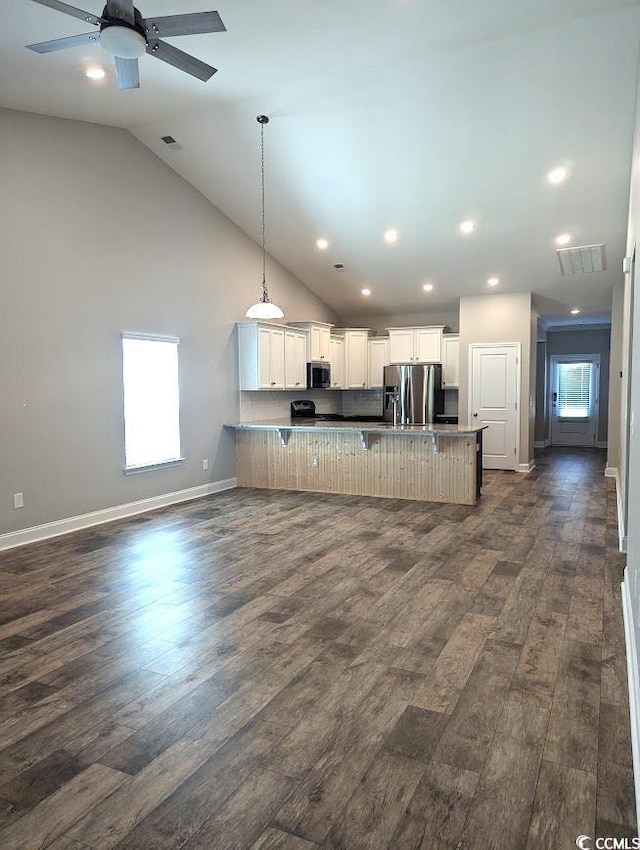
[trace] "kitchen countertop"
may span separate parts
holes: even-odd
[[[333,421],[305,419],[292,420],[284,418],[226,425],[225,427],[238,430],[265,430],[324,431],[350,433],[357,432],[405,434],[423,434],[441,437],[474,436],[480,431],[486,429],[487,425],[447,424],[431,423],[427,424],[395,425],[385,422],[373,421],[369,423],[365,421],[352,422],[346,421]]]

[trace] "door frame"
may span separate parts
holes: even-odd
[[[590,354],[575,354],[563,355],[559,354],[551,355],[549,359],[550,369],[549,395],[548,402],[550,412],[549,423],[549,445],[553,447],[553,430],[554,414],[553,395],[555,391],[557,375],[556,374],[556,367],[559,362],[593,362],[596,366],[596,397],[594,419],[594,437],[593,446],[581,446],[584,448],[596,448],[598,443],[599,423],[600,392],[601,390],[601,356],[597,353]]]
[[[515,349],[516,355],[516,405],[515,452],[514,471],[520,471],[520,465],[521,395],[522,351],[522,342],[469,343],[468,362],[468,423],[473,424],[473,354],[476,349],[499,348],[508,348]]]

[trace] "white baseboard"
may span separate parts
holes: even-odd
[[[621,585],[627,664],[632,750],[636,800],[636,808],[637,818],[640,814],[640,697],[638,671],[638,663],[633,614],[633,609],[630,596],[629,585],[625,569],[625,579]]]
[[[208,495],[237,487],[237,478],[232,478],[194,487],[96,511],[0,535],[0,551],[55,537],[86,528],[124,518],[170,505],[203,497]]]
[[[618,468],[614,467],[606,467],[604,473],[605,477],[615,478],[617,505],[617,521],[619,541],[619,549],[622,553],[627,551],[627,540],[625,524],[625,520],[622,501],[621,483]]]
[[[519,464],[516,471],[522,473],[529,473],[535,468],[536,464],[535,460],[531,460],[527,463]]]
[[[549,441],[550,440],[546,439],[542,441],[536,441],[534,444],[534,448],[539,449],[543,449],[548,447],[549,445]]]

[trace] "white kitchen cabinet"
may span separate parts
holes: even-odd
[[[285,327],[259,322],[238,323],[239,364],[240,368],[240,390],[285,390]]]
[[[390,357],[390,362],[396,364],[408,363],[412,364],[436,362],[442,362],[442,344],[443,326],[424,327],[388,328],[389,335]]]
[[[343,338],[332,335],[330,339],[329,356],[331,379],[331,389],[344,389],[344,373],[345,369],[344,356],[344,340]]]
[[[285,377],[285,389],[305,389],[307,385],[306,367],[307,347],[307,334],[289,329],[285,329],[284,355],[285,359],[284,371]]]
[[[443,366],[442,373],[442,386],[445,388],[458,388],[459,384],[459,334],[445,334],[442,338],[442,362]]]
[[[317,322],[291,322],[291,326],[305,330],[308,334],[308,341],[307,358],[308,362],[330,362],[330,345],[331,329],[333,325],[327,323]]]
[[[344,383],[344,389],[366,389],[368,384],[368,339],[369,329],[340,329],[340,334],[344,340],[344,362],[345,366]]]
[[[369,347],[369,365],[368,384],[369,388],[379,388],[383,386],[383,377],[384,367],[390,363],[389,355],[390,345],[388,337],[370,338],[368,343]]]

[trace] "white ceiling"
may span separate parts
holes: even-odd
[[[254,238],[260,238],[258,112],[272,117],[266,129],[267,250],[343,316],[454,310],[459,296],[501,291],[536,292],[541,311],[550,322],[565,322],[573,305],[581,307],[580,320],[601,321],[609,314],[612,284],[620,279],[624,252],[640,17],[640,0],[344,0],[139,0],[143,16],[218,9],[228,32],[178,38],[171,42],[220,69],[206,84],[148,56],[141,59],[141,90],[118,92],[108,56],[97,46],[38,56],[23,45],[87,31],[82,22],[26,0],[2,0],[3,25],[0,29],[0,105],[127,128]],[[606,243],[607,272],[576,277],[561,277],[552,237],[568,230],[577,244]],[[544,177],[558,163],[572,167],[568,184],[553,188]],[[90,64],[104,64],[109,76],[97,85],[81,73]],[[477,220],[478,231],[464,239],[456,228],[465,217]],[[392,247],[382,243],[385,228],[397,227],[401,239]],[[77,0],[82,9],[101,14],[102,0]],[[159,139],[172,134],[184,149],[171,151]],[[500,276],[500,287],[488,291],[485,280],[491,274]],[[314,248],[319,235],[332,243],[325,253]],[[421,291],[426,280],[435,284],[431,295]],[[359,295],[365,285],[374,291],[369,299]],[[337,260],[346,264],[343,273],[331,268]]]

